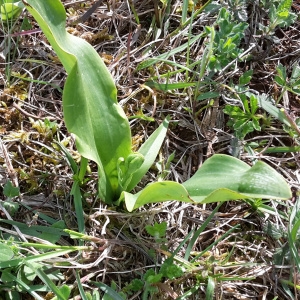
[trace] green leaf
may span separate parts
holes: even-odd
[[[160,274],[156,274],[154,270],[155,269],[150,269],[144,274],[143,278],[146,282],[151,284],[156,283],[161,281],[163,275],[159,273]]]
[[[183,271],[181,267],[174,264],[173,258],[169,258],[165,260],[161,267],[160,272],[163,276],[167,278],[172,280],[173,279],[178,278],[183,275]]]
[[[4,223],[9,224],[16,226],[21,230],[23,234],[28,234],[28,235],[40,238],[44,238],[53,243],[57,242],[62,235],[64,236],[68,236],[69,235],[62,230],[63,229],[57,228],[56,229],[56,225],[49,226],[45,226],[35,225],[29,226],[21,222],[19,222],[11,220],[0,219],[0,221]]]
[[[196,100],[200,101],[212,98],[220,97],[220,93],[218,92],[211,92],[213,91],[209,92],[202,93],[198,96]]]
[[[285,11],[289,11],[291,8],[293,1],[291,0],[281,0],[279,5],[278,6],[277,10],[278,12]]]
[[[282,122],[284,124],[290,127],[291,127],[291,125],[289,121],[282,111],[273,104],[271,102],[266,95],[263,94],[258,97],[258,100],[259,106],[265,110],[271,115]]]
[[[296,81],[298,81],[300,77],[300,67],[297,65],[295,65],[292,72],[291,78],[290,82],[291,81],[292,84],[293,82],[293,86],[296,85],[300,84]]]
[[[217,154],[207,160],[199,169],[192,178],[182,184],[174,182],[168,181],[152,183],[147,186],[141,191],[135,195],[125,192],[122,193],[120,200],[125,202],[126,207],[128,211],[132,211],[146,204],[174,200],[185,202],[208,203],[251,198],[280,199],[287,199],[291,197],[291,192],[289,187],[282,176],[269,166],[263,162],[259,161],[252,167],[241,161],[233,157],[221,154]]]
[[[146,230],[148,234],[149,234],[155,238],[160,238],[164,236],[165,236],[167,228],[167,223],[165,222],[159,223],[155,222],[155,224],[153,226],[147,225],[145,227]]]
[[[190,199],[186,189],[180,184],[175,182],[169,181],[162,182],[158,182],[152,183],[147,186],[140,192],[134,195],[127,192],[123,192],[121,196],[121,200],[124,200],[127,210],[130,212],[146,204],[153,203],[161,202],[171,200],[176,200],[186,202],[192,202],[192,200]]]
[[[48,288],[57,296],[51,299],[68,300],[70,295],[71,290],[69,286],[65,285],[64,285],[59,288],[51,281],[49,277],[41,268],[39,264],[34,264],[31,262],[25,261],[25,265],[33,271],[48,287]]]
[[[2,243],[0,243],[0,262],[5,261],[11,260],[13,258],[14,254],[14,253],[11,248],[7,245]]]
[[[4,21],[10,20],[18,17],[22,11],[23,7],[24,9],[24,3],[23,5],[22,1],[16,1],[10,0],[12,1],[1,1],[0,4],[3,3],[0,7],[1,18],[3,22]]]
[[[169,118],[167,117],[163,122],[152,134],[140,148],[138,151],[144,158],[143,164],[132,175],[130,182],[127,187],[126,191],[130,191],[139,183],[142,178],[153,164],[157,156],[166,135],[169,123]]]
[[[109,296],[111,297],[106,299],[110,299],[119,300],[123,300],[125,299],[118,294],[120,293],[118,293],[110,287],[105,284],[104,283],[91,281],[91,283],[98,287],[105,293],[105,295]]]
[[[11,182],[12,181],[9,181],[4,185],[3,192],[5,196],[10,198],[18,196],[20,194],[19,189],[18,187],[14,187]]]
[[[75,181],[72,186],[71,193],[74,199],[75,210],[77,219],[78,226],[78,230],[81,234],[82,233],[85,231],[85,227],[83,211],[83,204],[82,206],[83,198],[80,189],[79,183]]]
[[[61,238],[61,234],[59,233],[62,231],[58,231],[57,234],[54,234],[54,232],[43,232],[40,237],[41,238],[50,242],[54,244]],[[61,230],[65,229],[65,222],[61,220],[51,225],[49,228],[54,228],[63,229]]]
[[[254,70],[249,70],[244,73],[243,74],[239,79],[239,84],[241,85],[245,85],[249,83],[252,77],[253,71]]]
[[[14,216],[16,212],[17,212],[19,208],[19,204],[16,202],[5,200],[2,204],[3,206],[8,212],[11,216]]]
[[[275,79],[276,82],[279,84],[280,84],[279,82],[282,82],[281,86],[282,85],[285,85],[287,80],[286,69],[283,65],[280,64],[276,69],[278,74],[278,75]],[[277,80],[280,79],[279,81],[278,83],[276,80]]]
[[[258,108],[258,102],[257,98],[253,95],[250,95],[250,106],[251,110],[250,110],[252,115],[254,115],[256,112]]]
[[[289,187],[282,176],[269,166],[261,161],[259,161],[252,167],[241,161],[233,157],[221,154],[217,154],[205,161],[203,165],[199,169],[192,178],[182,184],[186,189],[193,200],[198,203],[206,203],[223,201],[250,198],[283,199],[287,199],[291,197],[291,192]]]
[[[286,85],[286,81],[279,76],[277,74],[274,78],[274,80],[277,84],[281,86],[285,86]]]
[[[18,258],[0,262],[0,269],[2,269],[16,267],[23,265],[25,261],[28,262],[34,262],[43,261],[65,255],[66,254],[76,250],[72,249],[57,250],[36,255],[30,255],[25,258]]]
[[[122,190],[127,190],[128,186],[130,183],[132,179],[133,174],[139,170],[143,164],[145,160],[144,156],[141,154],[137,152],[138,153],[131,153],[125,160],[122,156],[122,158],[119,158],[118,165],[118,176],[119,184],[122,188]]]
[[[23,270],[24,275],[28,281],[33,281],[36,277],[37,275],[35,271],[30,267],[26,265],[24,265]],[[35,268],[41,268],[42,266],[41,264],[37,263],[31,263],[31,267],[32,266]]]
[[[213,278],[212,277],[208,277],[208,281],[206,291],[206,298],[204,299],[209,300],[213,300],[214,298],[215,282]]]
[[[255,130],[260,131],[261,129],[260,124],[259,126],[259,122],[257,118],[253,118],[252,121],[252,125]]]
[[[64,66],[68,74],[63,93],[63,108],[65,121],[68,131],[73,133],[76,137],[77,148],[81,155],[96,162],[98,166],[101,179],[99,190],[100,195],[105,201],[110,202],[119,197],[119,192],[117,168],[117,162],[120,157],[126,158],[131,152],[131,138],[130,127],[125,114],[117,102],[115,84],[110,74],[102,60],[92,46],[85,41],[68,33],[66,29],[66,15],[64,7],[59,0],[44,1],[28,0],[26,6],[38,23]]]

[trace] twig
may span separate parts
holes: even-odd
[[[14,102],[13,105],[16,109],[17,109],[23,114],[28,117],[30,117],[34,119],[43,119],[47,118],[49,120],[58,120],[55,118],[50,116],[48,117],[40,117],[29,113],[24,110]]]
[[[10,177],[14,186],[16,187],[20,186],[18,184],[18,180],[17,175],[14,169],[12,164],[7,150],[4,144],[3,143],[1,137],[0,139],[0,152],[2,152],[5,163],[9,177]]]

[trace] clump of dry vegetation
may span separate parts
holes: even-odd
[[[0,92],[0,224],[2,255],[0,259],[0,297],[8,299],[81,299],[298,299],[300,286],[299,277],[300,266],[299,249],[299,182],[300,88],[298,3],[286,1],[248,0],[209,1],[87,1],[64,0],[63,4],[67,14],[67,31],[91,44],[105,63],[117,86],[118,100],[130,122],[133,147],[135,152],[169,114],[170,123],[165,141],[156,161],[135,190],[140,191],[148,182],[170,180],[181,183],[189,179],[206,160],[215,154],[229,154],[251,165],[258,161],[266,162],[283,176],[292,190],[294,196],[290,200],[251,199],[197,205],[172,201],[146,205],[128,214],[124,207],[109,205],[99,199],[97,184],[98,176],[96,163],[89,161],[86,172],[81,178],[76,171],[82,160],[76,146],[74,137],[65,127],[62,105],[62,96],[67,73],[36,22],[25,9],[17,18],[2,20],[0,67],[1,71]],[[79,220],[75,205],[74,181],[78,181],[78,177],[83,219]]]

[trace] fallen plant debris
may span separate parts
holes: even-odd
[[[296,13],[297,3],[285,0],[271,1],[230,0],[226,1],[115,1],[104,3],[100,1],[12,1],[4,0],[0,2],[2,19],[1,56],[0,158],[3,165],[0,169],[1,188],[0,295],[9,299],[21,299],[30,294],[33,299],[168,299],[295,299],[299,293],[299,194],[299,147],[298,48],[299,26]]]

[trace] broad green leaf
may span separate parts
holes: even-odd
[[[198,203],[206,203],[248,198],[287,199],[291,197],[291,192],[288,185],[280,174],[263,162],[259,161],[252,167],[241,161],[233,157],[221,154],[217,154],[207,160],[199,169],[192,178],[183,183],[191,198]]]
[[[162,202],[170,200],[176,200],[186,202],[193,202],[189,197],[187,190],[180,184],[175,182],[169,181],[165,181],[163,182],[158,182],[152,183],[147,186],[141,191],[134,195],[127,192],[123,192],[121,196],[121,200],[124,200],[127,210],[130,212],[146,204],[153,203]]]
[[[4,186],[3,191],[3,193],[5,196],[10,198],[18,196],[20,193],[20,192],[18,187],[14,187],[11,182],[12,181],[8,181]]]
[[[29,11],[37,21],[65,68],[68,74],[63,93],[63,108],[65,121],[68,131],[74,133],[78,150],[81,155],[96,162],[99,168],[102,183],[99,187],[100,196],[107,202],[111,202],[119,197],[119,192],[117,168],[117,162],[120,157],[126,158],[131,152],[131,136],[129,124],[125,114],[117,102],[115,84],[110,74],[102,60],[92,46],[85,41],[68,33],[65,28],[66,24],[66,14],[63,6],[59,0],[44,1],[34,0],[28,0],[25,4]]]
[[[207,160],[199,169],[192,178],[182,184],[174,182],[168,181],[152,183],[147,186],[141,191],[135,195],[125,192],[122,193],[120,200],[125,202],[126,208],[131,211],[149,203],[154,203],[172,200],[194,203],[208,203],[251,198],[280,199],[287,199],[291,197],[291,192],[289,187],[281,175],[265,163],[259,161],[252,167],[236,158],[227,155],[217,154]]]
[[[3,206],[8,212],[11,216],[14,216],[15,214],[18,210],[20,205],[19,204],[19,203],[11,201],[10,201],[7,200],[2,203]],[[19,191],[18,189],[18,193],[19,195]]]
[[[14,254],[14,253],[8,245],[1,243],[0,244],[0,262],[9,260],[13,258]]]
[[[139,183],[142,178],[147,172],[154,162],[157,156],[166,135],[169,123],[169,118],[167,117],[163,122],[152,134],[145,142],[138,151],[144,158],[143,164],[139,167],[137,171],[132,174],[131,180],[126,189],[126,191],[130,191]]]
[[[45,298],[40,297],[35,291],[34,292],[30,286],[29,286],[22,280],[10,273],[10,270],[7,270],[7,269],[3,271],[1,278],[3,281],[14,282],[18,284],[18,290],[20,289],[24,291],[26,291],[33,296],[34,299],[38,300],[42,300]],[[6,294],[9,295],[7,299],[10,299],[17,300],[22,298],[18,295],[20,295],[19,293],[15,293],[15,291],[6,292],[8,293]],[[3,279],[4,276],[4,281]]]
[[[277,74],[274,78],[274,81],[281,86],[285,86],[286,85],[286,81],[279,76]]]
[[[52,232],[43,232],[40,237],[41,238],[50,242],[51,243],[55,244],[61,237],[60,232],[59,232],[56,234],[55,234]],[[51,225],[49,228],[57,228],[62,230],[66,228],[64,221],[61,220]]]
[[[34,271],[32,267],[30,267],[25,264],[23,267],[23,271],[24,275],[28,281],[32,281],[36,278],[37,274]],[[31,263],[32,266],[34,266],[34,268],[41,268],[42,266],[41,264],[37,263]]]

